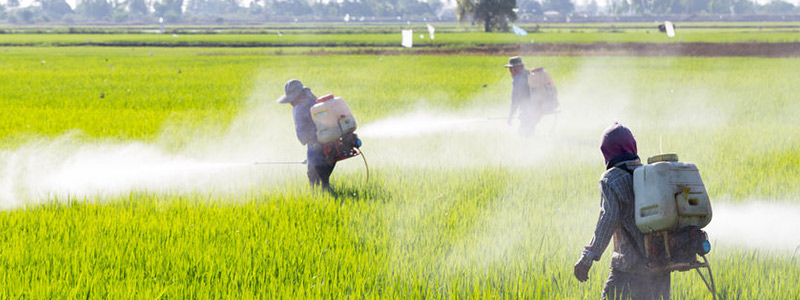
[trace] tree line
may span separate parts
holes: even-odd
[[[485,31],[508,31],[510,22],[554,14],[565,16],[576,14],[593,15],[621,15],[625,16],[729,14],[736,15],[759,14],[783,14],[800,13],[800,8],[783,0],[775,0],[763,5],[750,0],[612,0],[610,4],[602,7],[594,0],[579,6],[571,0],[455,0],[455,9],[448,8],[446,2],[451,0],[250,0],[246,4],[238,0],[80,0],[74,9],[64,0],[35,0],[34,5],[21,8],[19,0],[7,0],[5,5],[0,5],[0,22],[24,24],[39,23],[70,23],[93,22],[122,23],[150,23],[160,18],[171,23],[225,23],[229,21],[276,22],[299,19],[305,21],[356,20],[434,20],[471,22],[482,25]]]
[[[353,16],[353,21],[369,19],[404,18],[412,17],[435,19],[444,7],[442,0],[346,0],[342,1],[302,0],[249,0],[247,4],[236,0],[80,0],[74,9],[64,0],[35,0],[34,5],[23,8],[19,8],[19,0],[8,0],[7,5],[0,5],[0,21],[15,23],[77,22],[86,21],[124,22],[145,21],[161,18],[169,22],[225,22],[226,20],[279,21],[301,18],[305,20],[342,20],[347,16]]]

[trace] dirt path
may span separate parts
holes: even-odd
[[[341,44],[308,43],[294,44],[246,43],[157,43],[120,42],[116,43],[73,43],[54,46],[141,47],[164,47],[247,48],[285,48],[306,47],[311,49],[301,54],[321,55],[363,54],[370,55],[496,55],[500,56],[519,55],[595,56],[679,56],[712,57],[722,56],[735,57],[800,57],[800,43],[675,43],[573,43],[504,45],[480,45],[474,46],[452,45],[441,45],[437,46],[421,45],[411,49],[401,48],[397,45]],[[0,43],[0,47],[7,46],[41,46],[24,44],[6,44]]]
[[[595,43],[593,44],[535,44],[515,45],[483,46],[460,48],[432,48],[398,49],[382,49],[378,48],[360,49],[347,52],[355,54],[399,55],[408,54],[435,55],[499,55],[503,56],[516,55],[547,55],[570,56],[679,56],[712,57],[722,56],[737,57],[800,57],[800,43],[733,43],[729,44],[713,43],[677,43],[663,44],[629,43],[617,44]],[[313,51],[308,54],[326,54],[341,53],[341,51]]]

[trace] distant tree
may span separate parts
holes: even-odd
[[[651,2],[648,0],[631,0],[631,5],[634,12],[639,15],[651,14],[652,9],[651,8]]]
[[[708,12],[716,14],[728,14],[730,13],[730,9],[732,5],[732,1],[730,0],[710,0],[709,3]]]
[[[130,0],[127,5],[128,10],[131,16],[135,18],[140,18],[149,15],[149,11],[147,3],[143,0]]]
[[[631,9],[630,3],[626,0],[612,0],[611,11],[612,14],[617,15],[624,15],[629,13]]]
[[[182,12],[183,0],[163,0],[155,5],[155,16],[162,17],[166,20],[170,22],[174,22],[179,21],[182,17]]]
[[[72,9],[66,1],[62,0],[36,0],[40,4],[44,13],[56,18],[59,18],[64,15],[69,13],[73,13]]]
[[[707,13],[710,6],[710,0],[680,0],[683,1],[687,9],[686,13],[692,14],[703,13]]]
[[[582,5],[578,5],[575,9],[576,12],[584,13],[590,15],[594,15],[598,14],[599,10],[599,6],[596,0],[592,0]]]
[[[435,15],[435,12],[429,3],[425,2],[421,2],[417,0],[400,0],[398,3],[397,10],[400,15],[407,16],[427,17],[431,17]]]
[[[733,8],[733,14],[751,14],[755,13],[755,6],[753,2],[746,0],[734,0],[732,4]]]
[[[434,15],[436,15],[440,13],[444,8],[445,7],[445,3],[441,0],[427,0],[427,2],[426,2],[430,7]]]
[[[364,2],[371,11],[373,16],[382,17],[396,17],[401,15],[396,11],[397,5],[397,0],[361,0],[358,2]]]
[[[249,14],[254,15],[258,15],[263,14],[264,10],[263,6],[259,5],[257,0],[251,0],[250,5],[249,5],[247,10]]]
[[[545,0],[543,3],[543,7],[544,11],[556,11],[563,15],[566,15],[574,12],[575,8],[573,3],[569,0]]]
[[[314,14],[309,3],[304,0],[276,0],[273,5],[274,5],[276,15],[293,16],[300,16]]]
[[[190,14],[204,16],[215,16],[225,14],[236,14],[241,8],[236,1],[226,0],[190,0],[189,4],[186,9],[186,13]]]
[[[459,21],[464,21],[466,16],[470,16],[476,21],[483,23],[485,32],[498,31],[509,31],[508,21],[512,22],[516,20],[517,16],[514,10],[516,4],[516,0],[458,0],[457,15]]]
[[[522,13],[534,15],[543,15],[543,11],[541,3],[539,1],[531,0],[520,0],[522,1],[518,1],[518,7]]]
[[[322,17],[330,17],[328,18],[337,17],[339,14],[340,5],[334,1],[323,2],[320,0],[316,0],[311,6],[313,12],[315,16]]]
[[[26,23],[33,23],[33,19],[35,15],[37,8],[33,7],[25,7],[27,8],[22,8],[14,11],[14,16],[13,20],[18,21],[20,21]]]
[[[375,16],[375,13],[367,3],[360,1],[342,1],[339,16],[343,16],[344,14],[348,14],[352,16]]]
[[[681,1],[677,0],[670,0],[669,6],[667,9],[666,13],[671,14],[681,14],[685,13],[686,9],[686,8]]]
[[[783,14],[794,11],[795,7],[793,4],[786,2],[782,0],[774,0],[760,7],[760,11],[765,13],[772,14]]]
[[[20,3],[19,4],[19,0],[8,0],[7,3],[7,7],[10,8],[14,8],[19,7]]]
[[[89,19],[100,20],[110,20],[112,12],[112,4],[105,0],[85,0],[80,2],[76,8],[76,11],[81,15]]]
[[[672,6],[675,1],[673,0],[653,0],[652,3],[651,8],[651,12],[656,15],[658,15],[669,14]]]

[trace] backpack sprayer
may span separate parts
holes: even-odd
[[[328,162],[332,163],[360,155],[364,161],[366,170],[366,182],[369,178],[369,168],[363,152],[360,148],[362,145],[361,141],[355,133],[357,126],[356,121],[344,100],[340,97],[335,97],[332,93],[316,99],[316,103],[310,109],[311,116],[316,128],[316,132],[317,140],[321,145],[323,153]],[[258,162],[255,164],[306,164],[307,160],[300,162]]]
[[[705,255],[710,252],[711,246],[706,233],[701,229],[711,221],[712,213],[708,195],[697,168],[694,164],[679,162],[677,154],[662,154],[648,158],[648,164],[637,168],[633,172],[633,183],[635,198],[635,223],[644,236],[644,253],[648,261],[648,269],[655,271],[686,271],[695,269],[716,300],[716,290],[710,266]],[[707,268],[708,281],[699,268]],[[697,261],[697,255],[702,258],[703,262]]]
[[[316,135],[319,142],[322,146],[322,150],[326,158],[331,162],[336,162],[359,155],[361,156],[365,164],[366,174],[366,181],[369,181],[369,170],[367,161],[360,148],[362,144],[361,141],[355,133],[357,127],[357,123],[348,106],[341,97],[336,97],[332,94],[328,94],[317,99],[316,104],[311,107],[311,113],[312,119],[317,129]]]
[[[328,94],[317,99],[316,104],[311,107],[311,113],[312,119],[317,129],[316,135],[319,142],[322,146],[323,153],[328,160],[335,162],[356,156],[360,154],[361,141],[355,133],[357,126],[355,119],[345,101],[340,97],[336,97],[332,94]]]

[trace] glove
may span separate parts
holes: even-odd
[[[584,282],[588,280],[588,273],[591,267],[591,262],[587,263],[582,263],[582,260],[579,260],[574,266],[574,270],[573,272],[576,279],[580,282]]]

